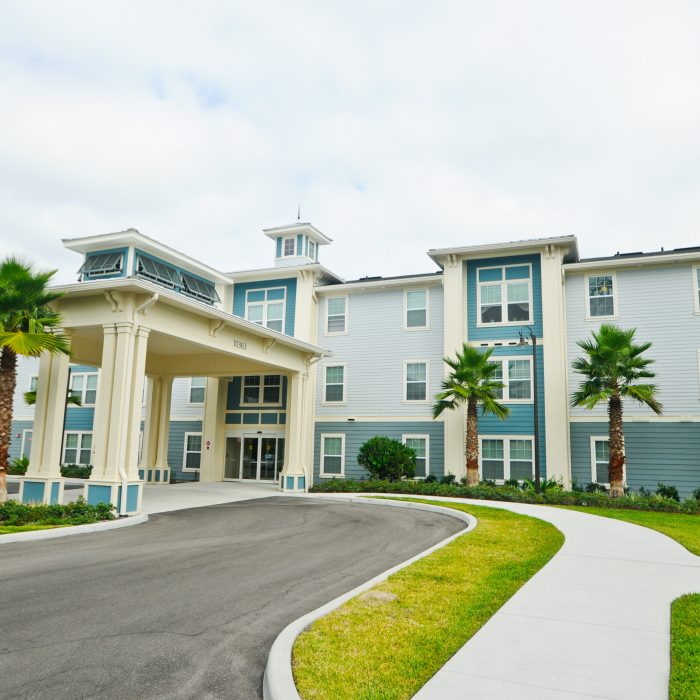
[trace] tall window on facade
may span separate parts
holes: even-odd
[[[427,398],[427,362],[409,362],[405,364],[405,401],[425,401]]]
[[[346,312],[347,302],[347,297],[335,297],[327,299],[327,311],[326,332],[329,334],[339,333],[337,334],[345,333],[347,329],[347,316]]]
[[[587,277],[588,289],[588,309],[590,317],[610,317],[615,315],[614,292],[614,280],[612,275],[596,275]]]
[[[205,400],[206,384],[206,377],[190,377],[189,394],[189,404],[203,404]]]
[[[523,438],[517,437],[483,437],[481,441],[480,458],[481,462],[482,478],[491,480],[502,481],[509,479],[525,480],[533,478],[533,439],[528,437]]]
[[[427,476],[429,472],[428,457],[428,443],[429,439],[427,435],[403,435],[403,441],[406,446],[412,448],[416,454],[416,465],[415,476],[418,478],[423,478]]]
[[[286,291],[284,287],[256,290],[248,290],[246,294],[246,319],[255,323],[279,332],[283,332]]]
[[[405,305],[406,311],[405,328],[423,328],[427,327],[428,312],[427,307],[428,292],[425,288],[421,290],[407,290],[405,294]]]
[[[63,464],[72,464],[89,465],[91,461],[92,432],[67,432],[65,435],[64,443]]]
[[[605,484],[609,483],[609,443],[607,437],[592,437],[591,442],[592,483]]]
[[[503,388],[496,390],[497,397],[504,401],[530,401],[533,395],[532,382],[532,358],[513,359],[507,358],[491,358],[494,362],[498,364],[499,368],[494,375],[494,380],[504,384]]]
[[[90,406],[95,404],[98,377],[97,373],[72,373],[70,383],[70,392],[71,396],[79,398],[82,406]]]
[[[321,435],[321,458],[320,471],[322,477],[335,477],[344,475],[344,450],[345,436],[341,434]]]
[[[184,440],[184,452],[183,465],[185,469],[192,470],[199,470],[201,462],[202,442],[202,433],[185,433]]]
[[[326,403],[342,403],[345,399],[345,367],[341,365],[336,366],[327,366],[325,369],[325,394],[324,399]]]
[[[317,260],[316,259],[316,243],[313,241],[309,241],[308,246],[308,257],[313,261]]]
[[[242,386],[242,404],[270,404],[279,405],[281,402],[281,396],[282,380],[281,375],[267,375],[263,376],[255,375],[243,377]]]
[[[531,270],[530,265],[515,265],[511,266],[481,268],[477,270],[477,281],[479,304],[479,324],[522,323],[531,322]]]
[[[294,238],[285,238],[283,246],[283,256],[291,256],[295,255],[296,242]]]

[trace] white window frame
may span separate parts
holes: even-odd
[[[278,407],[282,406],[283,394],[283,383],[284,375],[277,372],[269,372],[264,374],[247,374],[241,376],[241,391],[239,404],[242,410],[248,407]],[[279,376],[280,380],[279,387],[279,401],[276,403],[268,403],[264,402],[265,376]],[[245,382],[245,378],[253,376],[259,377],[260,381],[259,390],[259,402],[244,402]]]
[[[403,330],[411,332],[414,331],[422,331],[430,329],[430,289],[427,287],[417,287],[404,290],[404,305],[403,326]],[[408,296],[410,292],[425,292],[425,310],[426,318],[425,325],[419,326],[408,326]]]
[[[189,472],[199,472],[201,468],[201,459],[203,455],[204,444],[203,441],[203,433],[200,431],[190,431],[184,433],[183,440],[183,448],[182,471]],[[199,452],[200,456],[200,468],[188,467],[186,466],[187,462],[187,455],[197,453],[193,451],[188,451],[187,447],[188,445],[188,438],[191,436],[198,436],[202,439],[201,448]]]
[[[29,445],[29,449],[26,449],[27,443],[32,441],[27,439],[27,435],[28,433],[32,434],[32,440],[33,438],[33,428],[28,429],[23,429],[22,432],[20,450],[20,457],[25,457],[29,458],[31,450],[31,444]]]
[[[692,279],[692,285],[694,297],[694,314],[700,314],[700,288],[698,278],[698,270],[700,269],[700,265],[694,265],[691,267]]]
[[[523,262],[504,265],[489,265],[475,268],[477,293],[476,326],[480,328],[514,326],[522,326],[532,324],[534,317],[533,274],[532,263],[528,262]],[[527,280],[505,280],[505,270],[514,267],[523,267],[525,266],[529,267],[529,278],[527,278],[529,299],[529,318],[519,321],[513,321],[503,320],[497,323],[483,323],[481,320],[481,305],[482,287],[487,286],[494,286],[500,283],[501,289],[501,303],[502,319],[507,319],[508,315],[507,287],[508,283],[523,283]],[[503,269],[502,281],[498,282],[479,282],[479,271],[488,269]]]
[[[87,448],[82,447],[83,436],[88,435],[93,436],[93,431],[65,430],[63,438],[63,445],[61,465],[70,464],[78,464],[82,466],[89,466],[92,462],[92,452],[94,445],[91,444],[90,453],[91,451],[90,460],[86,465],[78,461],[74,462],[69,462],[66,460],[67,442],[67,436],[70,434],[78,434],[78,447],[76,448],[76,459],[78,459],[82,450]]]
[[[39,375],[37,374],[33,374],[29,376],[28,388],[27,391],[32,391],[36,392],[38,385],[38,381]]]
[[[287,295],[287,286],[278,286],[276,287],[268,287],[257,289],[250,289],[246,290],[245,305],[245,319],[260,326],[276,332],[284,333],[286,327]],[[282,326],[280,332],[268,327],[268,305],[273,304],[278,304],[281,303],[283,308],[282,319]],[[284,294],[282,299],[268,300],[266,298],[262,301],[256,301],[248,302],[248,296],[250,292],[264,292],[267,298],[267,292],[279,289],[283,290]],[[263,315],[262,322],[251,321],[249,317],[249,306],[262,304],[263,308]]]
[[[316,254],[317,246],[316,242],[311,240],[308,240],[308,252],[307,257],[308,257],[313,261],[315,262],[316,258]],[[312,248],[313,245],[313,250]]]
[[[426,359],[409,359],[403,361],[403,376],[402,403],[413,405],[430,404],[430,362]],[[426,368],[426,396],[425,400],[411,400],[407,398],[408,391],[407,378],[407,368],[408,364],[425,364]]]
[[[532,404],[534,399],[533,362],[533,358],[530,356],[515,355],[511,356],[495,356],[491,355],[490,361],[500,363],[502,367],[502,379],[501,381],[504,385],[503,394],[503,398],[498,400],[502,403],[515,404]],[[525,360],[529,362],[530,368],[530,399],[510,399],[510,377],[508,371],[508,362],[511,360]]]
[[[618,290],[616,273],[611,271],[600,271],[598,272],[589,272],[583,275],[584,287],[584,293],[585,315],[586,320],[595,321],[603,321],[618,318]],[[612,299],[613,297],[613,314],[605,316],[593,316],[590,312],[590,302],[591,298],[589,294],[589,279],[592,277],[600,277],[603,276],[611,277],[613,290]]]
[[[430,473],[430,436],[427,434],[402,434],[402,442],[405,446],[407,439],[421,439],[425,441],[425,474],[421,476],[416,476],[417,479],[425,479]]]
[[[79,398],[81,402],[80,407],[93,407],[96,405],[97,393],[99,386],[99,372],[95,371],[96,372],[71,372],[69,383],[69,394],[73,395],[72,385],[75,378],[78,377],[83,377],[83,387],[81,390]],[[95,376],[96,380],[95,393],[96,395],[94,403],[89,403],[85,401],[85,397],[88,390],[87,387],[87,378],[90,376]],[[69,432],[75,432],[74,430]]]
[[[326,297],[325,303],[324,326],[324,336],[339,336],[348,335],[349,323],[349,295],[333,295]],[[328,331],[329,309],[329,302],[334,299],[344,299],[345,303],[345,312],[344,316],[345,322],[343,331]]]
[[[609,435],[590,435],[590,452],[591,474],[591,479],[590,483],[597,483],[608,488],[610,486],[609,481],[603,482],[596,482],[596,466],[595,443],[598,442],[609,442]],[[623,465],[623,484],[626,484],[626,461]],[[623,443],[623,454],[624,452],[624,441]]]
[[[287,237],[283,238],[282,247],[282,258],[289,257],[293,257],[297,255],[297,245],[296,236]],[[287,253],[286,250],[287,247],[286,244],[288,241],[292,241],[292,253]]]
[[[323,389],[321,405],[330,406],[342,406],[347,404],[347,364],[345,363],[336,362],[323,365]],[[342,367],[343,369],[343,401],[328,401],[326,397],[327,375],[327,368]],[[335,386],[338,384],[332,384]]]
[[[346,435],[343,433],[322,433],[320,436],[320,467],[319,478],[345,478],[345,457]],[[341,438],[341,466],[340,473],[325,473],[325,438]],[[335,457],[336,455],[331,455]]]
[[[499,484],[503,484],[506,480],[510,479],[510,442],[516,440],[526,440],[531,442],[532,446],[532,474],[534,479],[535,457],[534,435],[479,435],[479,474],[481,479],[483,479],[482,458],[483,460],[483,440],[502,440],[504,444],[504,478],[495,480]]]
[[[206,392],[207,384],[206,377],[188,377],[188,385],[187,402],[188,406],[204,406],[206,402]],[[193,388],[192,383],[192,379],[204,379],[204,399],[200,402],[193,402],[191,399],[191,393]],[[193,387],[198,389],[203,387]]]

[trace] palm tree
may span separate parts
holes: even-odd
[[[655,361],[641,356],[651,347],[652,342],[634,343],[636,329],[624,330],[614,325],[602,324],[597,332],[593,331],[593,339],[582,340],[577,343],[586,353],[586,357],[577,358],[572,364],[574,370],[585,377],[577,390],[572,394],[571,405],[592,409],[599,403],[606,403],[609,417],[609,471],[610,495],[616,497],[624,494],[623,473],[625,460],[623,426],[623,398],[630,398],[646,405],[657,414],[662,413],[662,405],[656,398],[657,388],[654,384],[636,383],[641,379],[653,378],[656,374],[647,368]]]
[[[479,483],[478,463],[479,457],[478,432],[478,404],[482,409],[482,414],[492,413],[502,420],[508,416],[510,409],[498,402],[498,392],[505,386],[494,378],[500,368],[500,364],[489,361],[494,348],[489,348],[483,352],[464,342],[461,352],[457,351],[455,360],[446,356],[443,360],[452,370],[442,383],[442,390],[436,397],[436,401],[433,407],[433,418],[440,416],[445,409],[454,409],[466,403],[467,407],[466,468],[467,484],[471,486]]]
[[[7,498],[6,478],[16,377],[17,355],[37,357],[44,352],[69,354],[69,343],[64,335],[48,332],[59,324],[60,318],[57,313],[49,309],[48,305],[60,297],[60,293],[48,291],[47,286],[55,271],[34,271],[31,264],[12,256],[4,259],[0,263],[0,503]]]

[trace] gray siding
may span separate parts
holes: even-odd
[[[632,491],[636,491],[642,486],[655,491],[658,482],[676,486],[682,498],[689,496],[694,489],[700,487],[700,423],[640,422],[626,422],[624,428],[626,459],[626,483]],[[570,425],[572,460],[572,477],[581,484],[591,483],[591,458],[590,435],[608,436],[608,425],[603,422],[577,422]]]
[[[11,432],[9,450],[9,457],[10,461],[21,456],[22,438],[23,430],[32,430],[33,420],[13,420],[11,426]],[[25,446],[26,455],[28,458],[31,444],[30,441],[27,446]]]
[[[174,379],[172,388],[170,416],[174,418],[194,420],[203,420],[204,408],[204,404],[192,405],[189,404],[189,378],[179,377]]]
[[[202,425],[201,421],[170,421],[170,427],[168,445],[168,464],[171,470],[172,477],[181,480],[195,480],[196,476],[195,472],[187,471],[183,472],[184,440],[184,436],[186,432],[202,432]]]
[[[432,422],[424,421],[400,422],[360,422],[350,423],[342,421],[340,422],[317,422],[315,427],[314,446],[314,481],[328,481],[319,477],[321,448],[320,443],[321,433],[345,434],[345,479],[359,479],[368,478],[369,474],[357,463],[357,454],[362,444],[371,437],[379,435],[401,440],[403,434],[429,435],[429,473],[439,477],[444,474],[444,424],[438,421]]]
[[[318,344],[332,351],[334,356],[317,363],[317,378],[316,415],[322,416],[429,416],[431,403],[443,377],[443,291],[440,285],[427,286],[416,283],[400,288],[348,292],[348,335],[324,335],[327,297],[323,297],[319,305]],[[424,404],[404,403],[404,361],[425,360],[429,362],[428,401]],[[425,330],[404,330],[404,289],[417,289],[429,287],[429,328]],[[346,363],[346,405],[323,405],[324,367],[335,363]],[[344,292],[340,284],[334,291],[340,296]]]

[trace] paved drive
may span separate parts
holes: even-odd
[[[299,498],[273,497],[155,515],[144,525],[101,533],[38,542],[4,545],[0,553],[0,696],[3,700],[41,698],[260,698],[262,674],[271,642],[283,627],[296,618],[461,529],[463,524],[452,518],[431,513],[373,506],[352,506]]]

